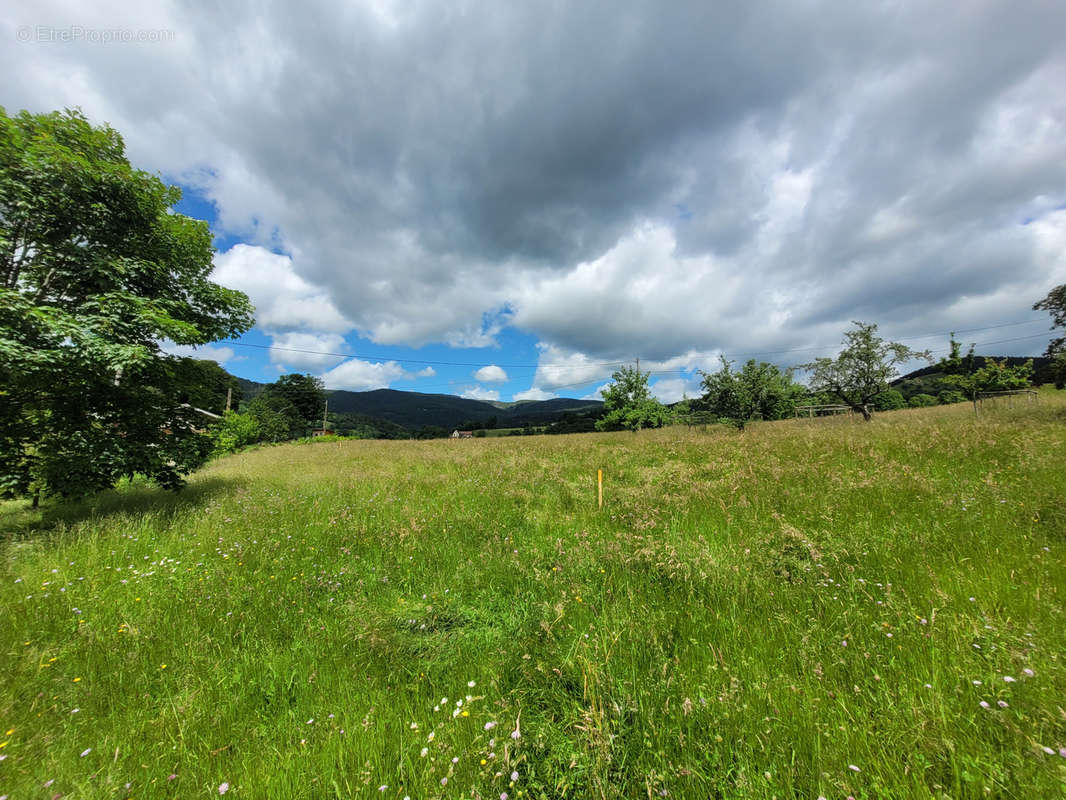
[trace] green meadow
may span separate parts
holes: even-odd
[[[423,441],[340,441],[267,447],[217,460],[174,495],[135,482],[80,504],[0,505],[0,797],[20,798],[525,798],[1051,798],[1066,794],[1066,394],[1050,390],[1035,403],[986,408],[977,420],[967,404],[880,414],[870,424],[844,418],[754,424],[742,433],[720,426],[609,434]],[[597,469],[604,470],[604,507],[597,508]]]

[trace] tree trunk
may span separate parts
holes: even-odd
[[[39,507],[40,497],[40,490],[38,489],[34,491],[32,499],[31,508],[36,511]]]
[[[869,422],[872,420],[872,415],[869,409],[869,405],[863,404],[859,409],[862,414],[864,421]]]

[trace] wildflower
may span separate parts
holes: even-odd
[[[458,761],[459,760],[458,757],[453,757],[451,761],[452,764],[456,764]]]
[[[861,772],[860,768],[854,765],[848,765],[848,769],[849,769],[857,773]]]
[[[409,726],[411,730],[417,730],[419,725],[415,722],[411,722]]]
[[[462,718],[463,717],[467,717],[469,716],[469,712],[465,710],[464,709],[461,713]]]
[[[476,682],[472,680],[467,683],[467,685],[468,687],[473,688],[476,684]]]
[[[379,792],[384,792],[388,789],[388,785],[380,785],[378,789]]]
[[[979,702],[979,706],[986,709],[990,708],[989,704],[985,701],[983,700]]]
[[[509,735],[512,739],[516,740],[520,738],[520,733],[518,729],[517,728]]]
[[[73,708],[70,713],[73,714],[79,713],[80,709],[81,708]]]
[[[73,680],[73,682],[79,682],[81,681],[81,677],[75,677]]]
[[[218,792],[221,796],[228,792],[230,786],[228,782],[224,782],[218,786]]]
[[[1023,672],[1027,677],[1033,677],[1036,675],[1035,674],[1033,670],[1029,668],[1025,668],[1024,667]]]
[[[1042,748],[1041,748],[1046,754],[1051,755],[1055,755],[1055,751],[1051,748],[1046,746],[1042,746]]]
[[[512,772],[510,777],[511,781],[517,781],[519,778],[519,774],[516,770]]]
[[[421,750],[420,755],[422,758],[426,757],[429,751],[429,747],[423,747]]]
[[[314,723],[314,718],[311,718],[305,723],[309,725]]]
[[[1008,703],[1007,702],[1002,700],[997,700],[997,704],[1000,708],[1004,708],[1008,707]]]
[[[91,748],[86,748],[80,755],[80,757],[84,758],[85,757],[91,752]]]
[[[441,777],[440,782],[441,786],[446,786],[448,781],[448,777]]]
[[[1003,678],[1004,682],[1011,683],[1016,682],[1015,678],[1009,675],[1005,675]]]
[[[492,729],[497,726],[497,722],[493,721],[492,721],[485,723],[484,728],[487,731]]]
[[[982,685],[982,682],[979,680],[974,680],[972,681],[973,685],[978,685],[976,686]]]
[[[427,741],[433,741],[435,737],[435,731],[431,731],[427,737]]]
[[[502,792],[500,795],[500,800],[508,800],[509,796],[507,792]]]

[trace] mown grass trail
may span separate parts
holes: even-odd
[[[0,509],[1,794],[11,797],[276,797],[473,797],[1018,798],[1063,796],[1066,782],[1066,641],[1066,396],[1048,392],[1035,405],[991,410],[976,422],[966,406],[886,413],[868,425],[840,419],[762,424],[745,431],[671,429],[641,433],[420,442],[346,442],[267,448],[224,459],[203,470],[178,497],[135,485],[82,504],[31,513],[22,503]],[[605,469],[606,508],[596,509],[596,469]]]

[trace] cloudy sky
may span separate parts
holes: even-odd
[[[1030,306],[1066,278],[1066,8],[1062,0],[931,2],[494,2],[375,0],[338,10],[319,3],[97,3],[0,1],[0,102],[9,112],[74,107],[124,133],[132,162],[184,187],[181,211],[210,220],[217,237],[216,281],[248,292],[258,309],[258,325],[240,341],[200,349],[241,376],[270,381],[283,371],[313,372],[335,389],[401,388],[503,400],[592,394],[620,363],[639,358],[665,401],[696,392],[699,368],[714,369],[719,354],[791,364],[834,353],[851,319],[878,322],[883,333],[919,348],[943,349],[948,330],[1000,354],[1039,354],[1047,344],[1049,318]]]

